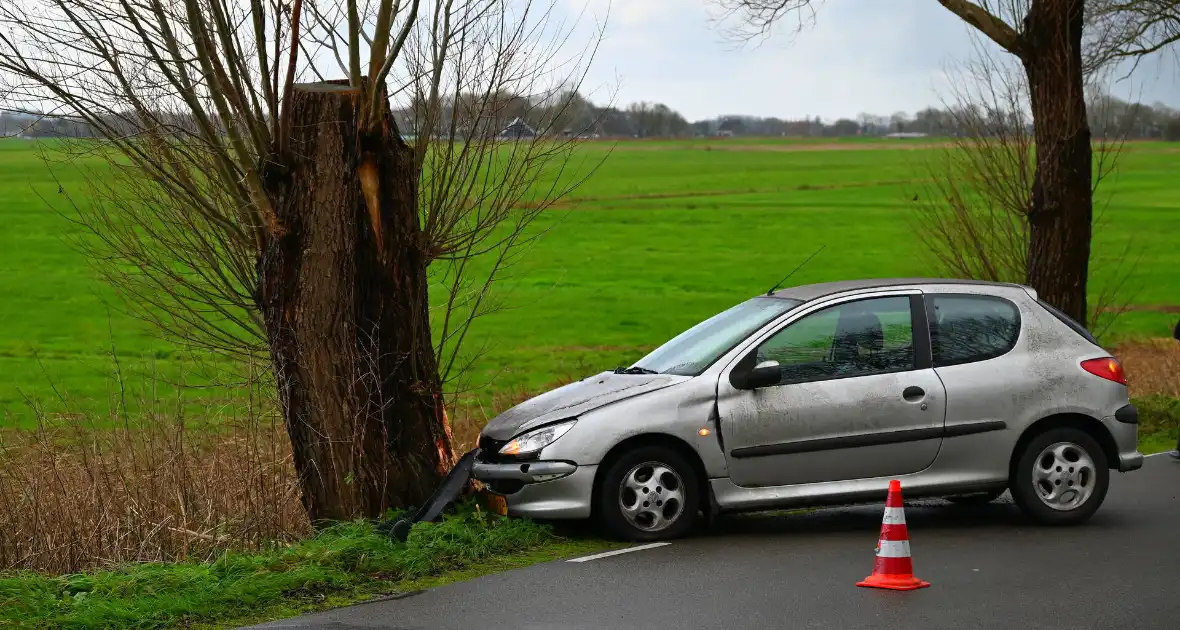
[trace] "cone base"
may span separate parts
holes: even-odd
[[[871,575],[856,584],[857,586],[892,590],[905,591],[915,590],[931,586],[930,583],[919,579],[911,575],[892,575],[883,574],[879,575]]]

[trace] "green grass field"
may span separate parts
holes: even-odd
[[[500,288],[509,309],[478,320],[469,348],[488,346],[468,378],[487,401],[493,393],[534,390],[560,379],[608,369],[632,359],[703,318],[767,288],[823,244],[824,251],[791,279],[792,284],[848,278],[933,274],[915,234],[913,195],[921,191],[922,163],[932,151],[901,143],[838,142],[835,147],[803,142],[730,140],[633,142],[587,146],[592,160],[611,149],[610,157],[571,199],[539,220],[552,230],[536,243]],[[58,167],[55,180],[28,141],[0,141],[0,382],[0,406],[14,423],[27,416],[26,399],[81,398],[103,406],[112,394],[112,348],[131,387],[154,380],[144,375],[178,376],[190,363],[138,322],[124,315],[112,291],[97,281],[86,260],[65,242],[73,227],[46,204],[60,200],[58,182],[75,194],[82,183],[71,167]],[[1116,336],[1166,336],[1175,317],[1148,307],[1180,303],[1180,195],[1174,181],[1180,169],[1180,148],[1165,144],[1128,145],[1115,174],[1098,193],[1108,204],[1094,244],[1094,290],[1111,278],[1111,268],[1129,242],[1140,259],[1132,280],[1135,304],[1144,309],[1125,315],[1111,332]]]

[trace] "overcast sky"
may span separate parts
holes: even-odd
[[[976,49],[965,25],[935,0],[827,0],[817,5],[817,22],[794,35],[788,29],[769,39],[741,46],[726,38],[709,16],[717,12],[709,0],[564,0],[568,8],[588,7],[589,14],[602,18],[610,7],[605,40],[594,61],[587,84],[596,102],[608,100],[608,90],[616,90],[615,105],[642,100],[663,102],[692,120],[728,114],[745,114],[791,118],[820,115],[826,119],[853,117],[862,112],[886,115],[899,110],[913,112],[950,96],[946,73],[951,62],[970,59]],[[1135,76],[1112,87],[1114,95],[1147,103],[1161,101],[1180,108],[1180,66],[1174,52],[1141,65]]]

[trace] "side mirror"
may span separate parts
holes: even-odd
[[[780,366],[777,361],[766,360],[748,369],[737,368],[731,374],[731,383],[735,388],[743,390],[752,390],[774,386],[780,382],[781,378]]]

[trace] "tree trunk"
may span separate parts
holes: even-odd
[[[1029,240],[1027,282],[1046,301],[1083,324],[1087,318],[1087,282],[1092,225],[1092,159],[1091,134],[1087,120],[1081,57],[1084,0],[1034,0],[1026,18],[1020,55],[1028,78],[1035,134],[1036,175],[1029,213]]]
[[[417,176],[412,152],[393,128],[387,103],[379,124],[362,127],[359,114],[364,93],[341,83],[296,86],[290,107],[290,149],[282,169],[267,180],[284,233],[269,236],[259,259],[258,301],[264,317],[281,407],[293,447],[295,468],[302,485],[302,500],[313,522],[379,516],[388,508],[423,504],[451,465],[451,447],[440,395],[440,382],[430,334],[425,256],[417,206]]]

